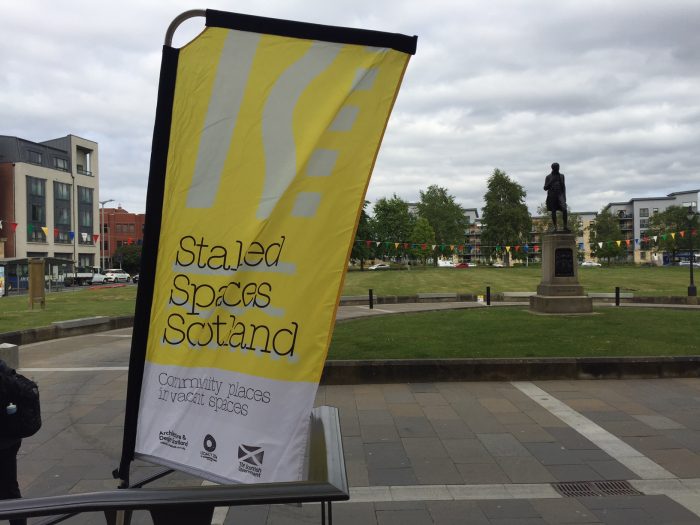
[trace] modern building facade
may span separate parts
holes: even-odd
[[[0,238],[5,239],[4,258],[50,257],[71,261],[78,267],[91,267],[99,264],[99,218],[98,214],[99,182],[98,143],[72,135],[42,142],[35,142],[12,136],[0,136],[0,219],[2,223]]]
[[[633,198],[626,202],[610,202],[602,209],[609,210],[612,215],[618,218],[621,232],[625,241],[631,241],[627,245],[628,260],[638,263],[659,262],[654,260],[653,253],[649,250],[642,250],[635,241],[644,237],[649,227],[649,219],[655,214],[661,212],[672,206],[680,206],[686,208],[690,206],[697,210],[697,205],[699,198],[700,190],[690,190],[671,193],[664,197]]]

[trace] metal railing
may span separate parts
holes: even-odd
[[[338,412],[334,407],[322,406],[314,409],[311,415],[307,479],[296,482],[201,486],[178,488],[139,488],[170,473],[169,469],[160,472],[128,488],[101,492],[0,501],[0,519],[5,519],[55,516],[50,521],[44,521],[41,525],[56,524],[82,512],[103,512],[107,525],[130,524],[131,512],[138,510],[146,510],[151,514],[154,525],[185,523],[192,525],[210,524],[215,507],[232,506],[316,502],[321,503],[321,523],[332,525],[332,502],[349,500],[349,492],[344,459]]]

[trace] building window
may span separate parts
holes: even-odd
[[[124,233],[124,225],[122,224],[117,223],[116,226],[116,233]]]
[[[649,226],[649,219],[647,218],[645,219],[640,219],[640,223],[639,224],[640,228],[648,228]]]
[[[85,187],[78,186],[78,195],[80,204],[92,204],[93,194],[93,189]]]
[[[69,171],[68,163],[68,159],[54,157],[54,168],[62,171]]]
[[[79,267],[84,268],[92,268],[94,265],[94,254],[79,254]]]
[[[659,211],[659,209],[657,208],[652,208],[652,212],[653,214],[657,214]]]
[[[646,253],[645,251],[641,251],[640,254],[640,259],[642,260],[646,260]]]
[[[71,186],[68,184],[58,182],[54,182],[54,198],[58,200],[58,199],[63,200],[70,200],[70,190]]]
[[[642,217],[648,217],[649,215],[649,209],[647,208],[640,208],[639,211],[639,216]]]
[[[30,204],[30,221],[44,224],[44,206],[40,204]]]
[[[135,233],[135,226],[132,222],[132,224],[128,224],[128,233]]]
[[[91,157],[93,151],[78,147],[76,153],[76,169],[78,174],[89,176],[92,176],[91,165]]]
[[[45,196],[45,186],[46,180],[28,176],[27,179],[28,190],[28,194],[31,196],[41,197]]]
[[[92,225],[92,215],[91,210],[81,210],[80,215],[80,226],[83,227],[91,227]]]
[[[29,163],[38,164],[42,164],[42,154],[39,152],[31,150],[28,150],[27,154],[28,160]]]
[[[46,237],[42,229],[46,226],[46,207],[45,190],[46,180],[27,176],[27,241],[32,242],[46,242]]]
[[[70,199],[71,185],[54,181],[54,237],[56,242],[61,243],[71,243],[69,233],[71,229],[71,203]]]
[[[695,201],[690,201],[686,202],[683,202],[682,206],[685,208],[691,207],[694,209],[698,208],[697,207],[697,202]]]

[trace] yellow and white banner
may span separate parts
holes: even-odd
[[[347,262],[369,178],[410,53],[380,46],[321,40],[292,36],[210,26],[178,53],[161,221],[135,447],[136,455],[217,481],[265,482],[301,479],[310,414],[328,349]]]

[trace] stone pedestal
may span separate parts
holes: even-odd
[[[575,236],[571,233],[556,232],[543,235],[542,252],[542,280],[537,289],[537,295],[530,297],[530,309],[536,312],[552,314],[592,313],[592,299],[584,294],[583,288],[578,281],[578,269]]]

